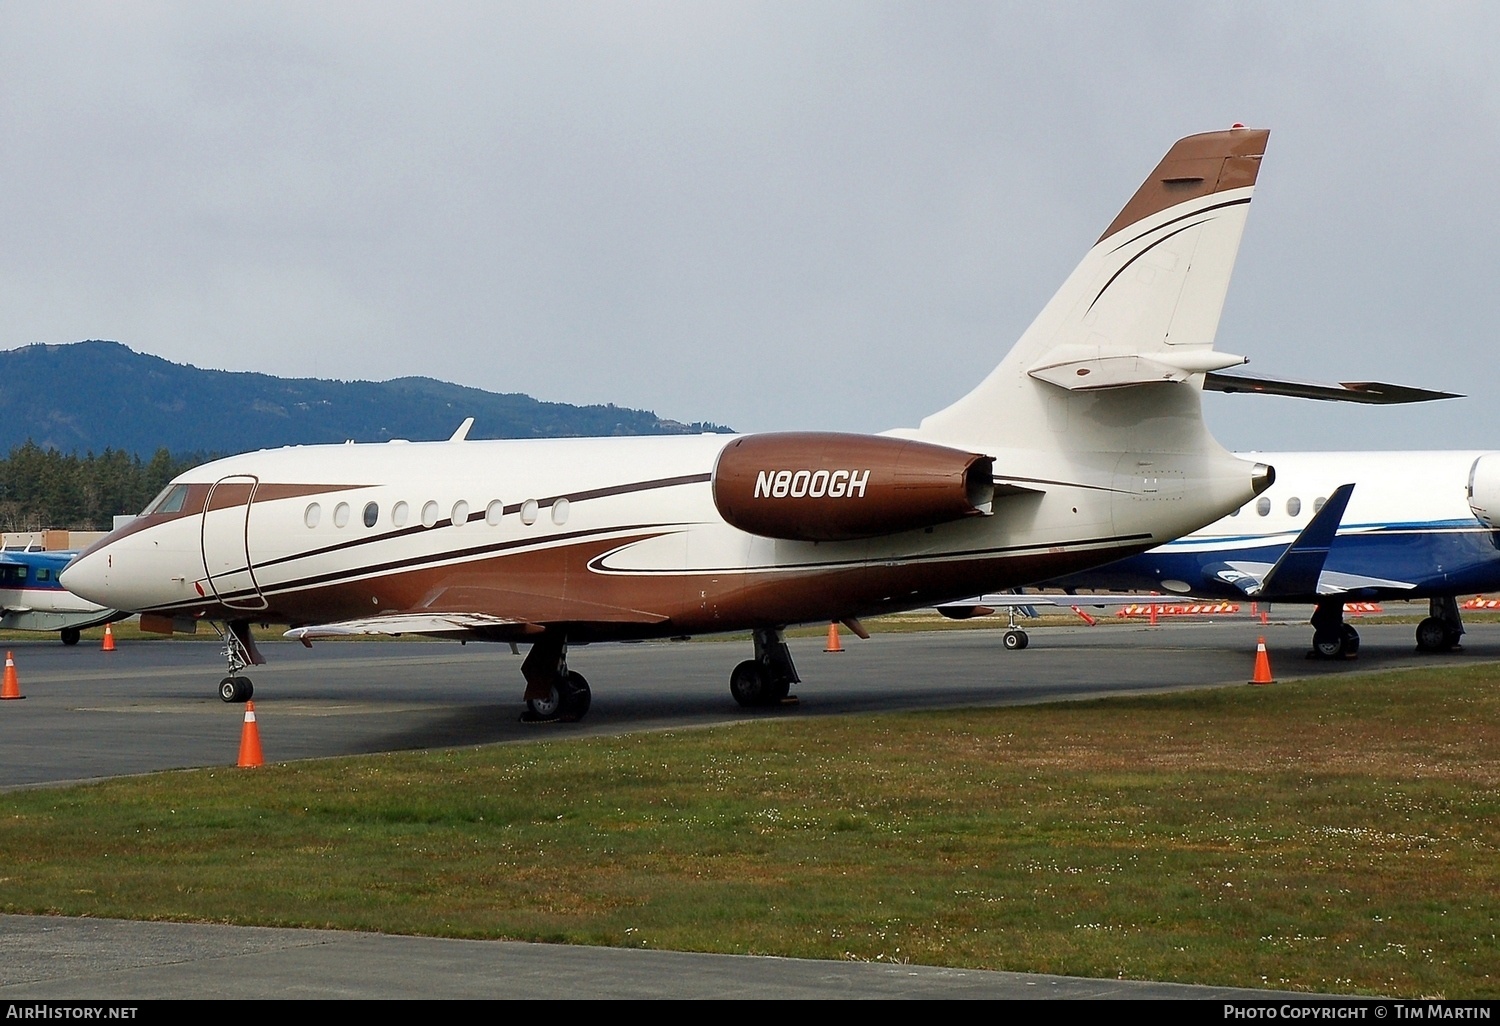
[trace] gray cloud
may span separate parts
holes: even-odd
[[[1487,311],[1496,259],[1497,92],[1492,55],[1500,16],[1479,5],[1324,5],[695,3],[616,4],[7,4],[0,8],[0,218],[0,347],[105,336],[176,361],[289,375],[379,379],[412,373],[569,402],[613,402],[750,429],[813,427],[871,430],[915,422],[973,385],[996,363],[1174,138],[1238,121],[1271,127],[1272,140],[1220,334],[1220,348],[1252,356],[1254,370],[1335,380],[1374,378],[1456,389],[1473,399],[1397,412],[1216,395],[1204,400],[1220,439],[1238,448],[1441,447],[1500,443]]]

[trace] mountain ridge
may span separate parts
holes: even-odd
[[[687,424],[658,417],[654,412],[607,405],[578,406],[537,400],[521,393],[498,393],[415,375],[381,382],[279,377],[262,373],[205,369],[137,352],[117,341],[91,340],[64,344],[38,343],[0,352],[0,454],[30,441],[63,452],[100,452],[112,448],[148,457],[162,447],[172,452],[232,453],[287,445],[368,441],[441,439],[450,436],[465,417],[476,417],[471,438],[526,438],[568,436],[683,434],[730,429],[702,422]]]

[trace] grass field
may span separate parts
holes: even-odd
[[[1478,666],[1046,706],[818,719],[787,718],[719,728],[297,763],[251,771],[205,770],[0,795],[0,906],[4,911],[316,927],[919,963],[1411,997],[1495,997],[1500,982],[1500,668]]]

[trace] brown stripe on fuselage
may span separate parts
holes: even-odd
[[[921,606],[1084,569],[1101,561],[1098,549],[1062,552],[1042,549],[960,555],[934,554],[928,561],[892,560],[851,562],[843,566],[644,574],[594,572],[589,565],[609,551],[654,536],[654,531],[625,536],[582,539],[572,544],[502,553],[465,563],[392,570],[370,578],[315,585],[287,593],[268,593],[269,608],[251,615],[254,621],[296,624],[328,623],[398,612],[455,612],[486,613],[527,624],[563,625],[576,640],[655,637],[866,616]],[[245,612],[208,603],[178,611],[216,619],[246,617]],[[1121,557],[1146,550],[1154,541],[1140,539],[1112,547],[1111,556]],[[484,636],[522,638],[525,627],[485,629]]]

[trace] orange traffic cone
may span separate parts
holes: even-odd
[[[247,701],[243,725],[237,767],[242,768],[251,768],[263,766],[263,758],[253,701]]]
[[[112,652],[116,650],[116,644],[112,632],[112,628],[110,624],[106,624],[102,645],[102,651],[107,652]]]
[[[3,684],[0,684],[0,699],[21,699],[25,697],[20,692],[17,672],[15,666],[12,652],[7,651],[3,680]]]
[[[830,624],[825,652],[831,652],[835,653],[843,651],[837,621]]]
[[[1267,685],[1275,682],[1272,676],[1265,642],[1263,637],[1258,637],[1257,650],[1252,679],[1249,683],[1256,685]]]

